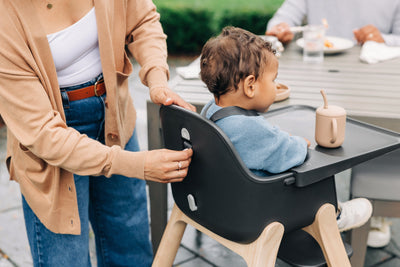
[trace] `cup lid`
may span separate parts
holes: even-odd
[[[319,107],[316,112],[320,115],[328,117],[334,117],[347,115],[345,109],[339,106],[332,105],[328,105],[327,109],[326,107],[325,109],[324,106]]]

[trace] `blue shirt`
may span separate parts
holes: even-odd
[[[296,136],[291,136],[286,132],[282,131],[277,127],[273,126],[262,116],[231,115],[215,122],[221,129],[228,136],[247,167],[255,174],[265,176],[265,172],[274,174],[282,172],[299,165],[303,163],[307,154],[307,143],[304,138]],[[202,109],[202,115],[206,111],[205,117],[209,119],[217,110],[222,109],[212,100]]]

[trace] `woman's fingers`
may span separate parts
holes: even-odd
[[[186,177],[191,160],[191,157],[193,153],[192,149],[189,149],[181,151],[175,151],[164,149],[156,150],[148,151],[146,155],[144,170],[144,176],[145,180],[156,181],[156,182],[167,183],[171,182],[182,181],[184,177]]]
[[[152,100],[155,104],[159,104],[168,105],[175,104],[182,107],[192,111],[196,111],[196,108],[192,105],[183,100],[181,97],[170,89],[166,87],[160,87],[156,88],[152,88],[150,92],[150,96]]]
[[[168,105],[175,104],[184,108],[190,110],[194,112],[196,111],[196,109],[192,104],[188,103],[182,99],[179,95],[171,91],[163,104],[166,105]]]
[[[158,175],[160,176],[152,175],[145,175],[145,180],[153,181],[155,182],[164,183],[181,182],[186,176],[188,172],[188,168],[183,168],[183,169],[168,171],[170,172],[165,172],[164,175]]]
[[[162,179],[158,179],[158,182],[163,183],[180,182],[185,178],[188,172],[188,168],[183,168],[185,169],[176,170],[169,172],[170,173],[166,175],[168,176]]]
[[[193,150],[191,149],[187,149],[179,151],[165,149],[161,149],[161,153],[165,153],[165,160],[171,162],[175,162],[187,160],[190,160],[192,155],[193,155]]]

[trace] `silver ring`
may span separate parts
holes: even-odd
[[[368,34],[367,38],[368,37],[369,38],[373,38],[374,35],[372,33]]]
[[[182,164],[179,160],[178,165],[178,170],[179,172],[182,167]]]

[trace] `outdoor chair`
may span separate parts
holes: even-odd
[[[165,148],[176,150],[181,150],[189,147],[193,148],[193,155],[187,177],[181,182],[171,184],[175,204],[154,260],[153,266],[172,266],[187,224],[191,225],[197,229],[243,257],[248,266],[274,266],[279,249],[279,258],[295,266],[350,266],[349,256],[352,252],[351,247],[343,243],[336,222],[336,209],[337,203],[334,176],[327,177],[307,186],[299,187],[295,185],[292,171],[267,177],[256,176],[245,166],[229,139],[214,123],[195,113],[176,106],[161,106],[160,116]]]
[[[371,202],[373,206],[373,212],[372,216],[393,217],[400,217],[400,157],[400,148],[380,157],[366,162],[357,166],[352,169],[350,193],[352,198],[361,197],[368,198]],[[367,248],[367,241],[370,228],[370,221],[363,226],[352,230],[350,236],[352,245],[354,252],[351,262],[354,267],[363,267]]]

